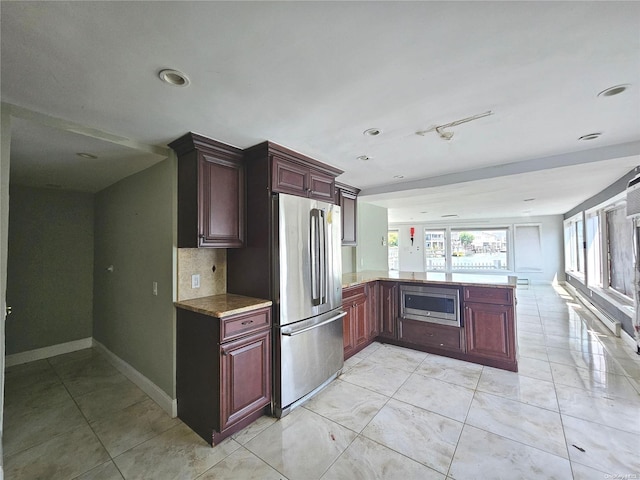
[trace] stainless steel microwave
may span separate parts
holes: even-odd
[[[406,285],[400,285],[400,311],[402,319],[408,319],[435,323],[459,327],[461,326],[460,307],[460,291],[456,288],[444,288],[416,285]]]

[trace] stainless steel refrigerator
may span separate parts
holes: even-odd
[[[347,314],[341,310],[342,293],[341,278],[341,226],[340,207],[330,203],[284,194],[277,194],[272,197],[273,204],[272,279],[274,307],[274,413],[279,417],[286,415],[293,407],[310,397],[338,375],[343,367],[343,317]]]

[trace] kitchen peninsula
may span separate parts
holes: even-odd
[[[343,294],[343,308],[348,312],[343,323],[345,360],[360,351],[374,340],[517,372],[517,357],[515,296],[516,276],[506,276],[427,272],[365,271],[343,274],[342,278]]]

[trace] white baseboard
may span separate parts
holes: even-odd
[[[626,331],[622,330],[621,334],[621,338],[635,353],[638,349],[638,345],[634,337],[633,337],[626,332]]]
[[[579,291],[569,283],[567,281],[564,286],[568,289],[571,294],[577,299],[592,313],[617,337],[620,337],[622,332],[621,325],[619,321],[612,319],[598,309]]]
[[[80,350],[90,348],[92,347],[92,337],[87,337],[87,338],[27,351],[5,356],[5,367],[9,367],[47,358]]]
[[[161,408],[174,418],[177,416],[177,400],[173,399],[154,383],[126,362],[112,352],[97,340],[93,339],[93,346],[104,355],[111,364],[156,402]]]

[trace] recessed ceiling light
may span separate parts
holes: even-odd
[[[578,140],[591,140],[599,138],[602,134],[601,132],[594,132],[596,133],[592,133],[584,135],[578,138]]]
[[[189,85],[190,81],[188,77],[183,73],[179,71],[171,69],[163,69],[158,74],[160,79],[166,83],[174,86],[185,87]]]
[[[83,152],[78,152],[80,153],[76,153],[76,155],[82,158],[89,159],[95,159],[99,158],[95,155],[89,153]]]
[[[441,218],[445,218],[458,217],[458,215],[456,214],[445,214],[447,215],[442,215]]]
[[[630,86],[629,84],[620,84],[622,85],[618,85],[610,87],[602,91],[597,94],[598,97],[609,97],[617,95],[622,93],[627,90]]]
[[[528,198],[523,200],[525,202],[530,202],[535,200],[535,198]]]
[[[394,175],[393,178],[400,179],[404,178],[404,176],[402,175]]]
[[[367,161],[372,159],[373,158],[366,155],[360,155],[362,156],[358,156],[357,159],[363,161]]]
[[[377,136],[381,134],[382,132],[383,131],[377,128],[369,128],[363,132],[364,135],[369,136]]]

